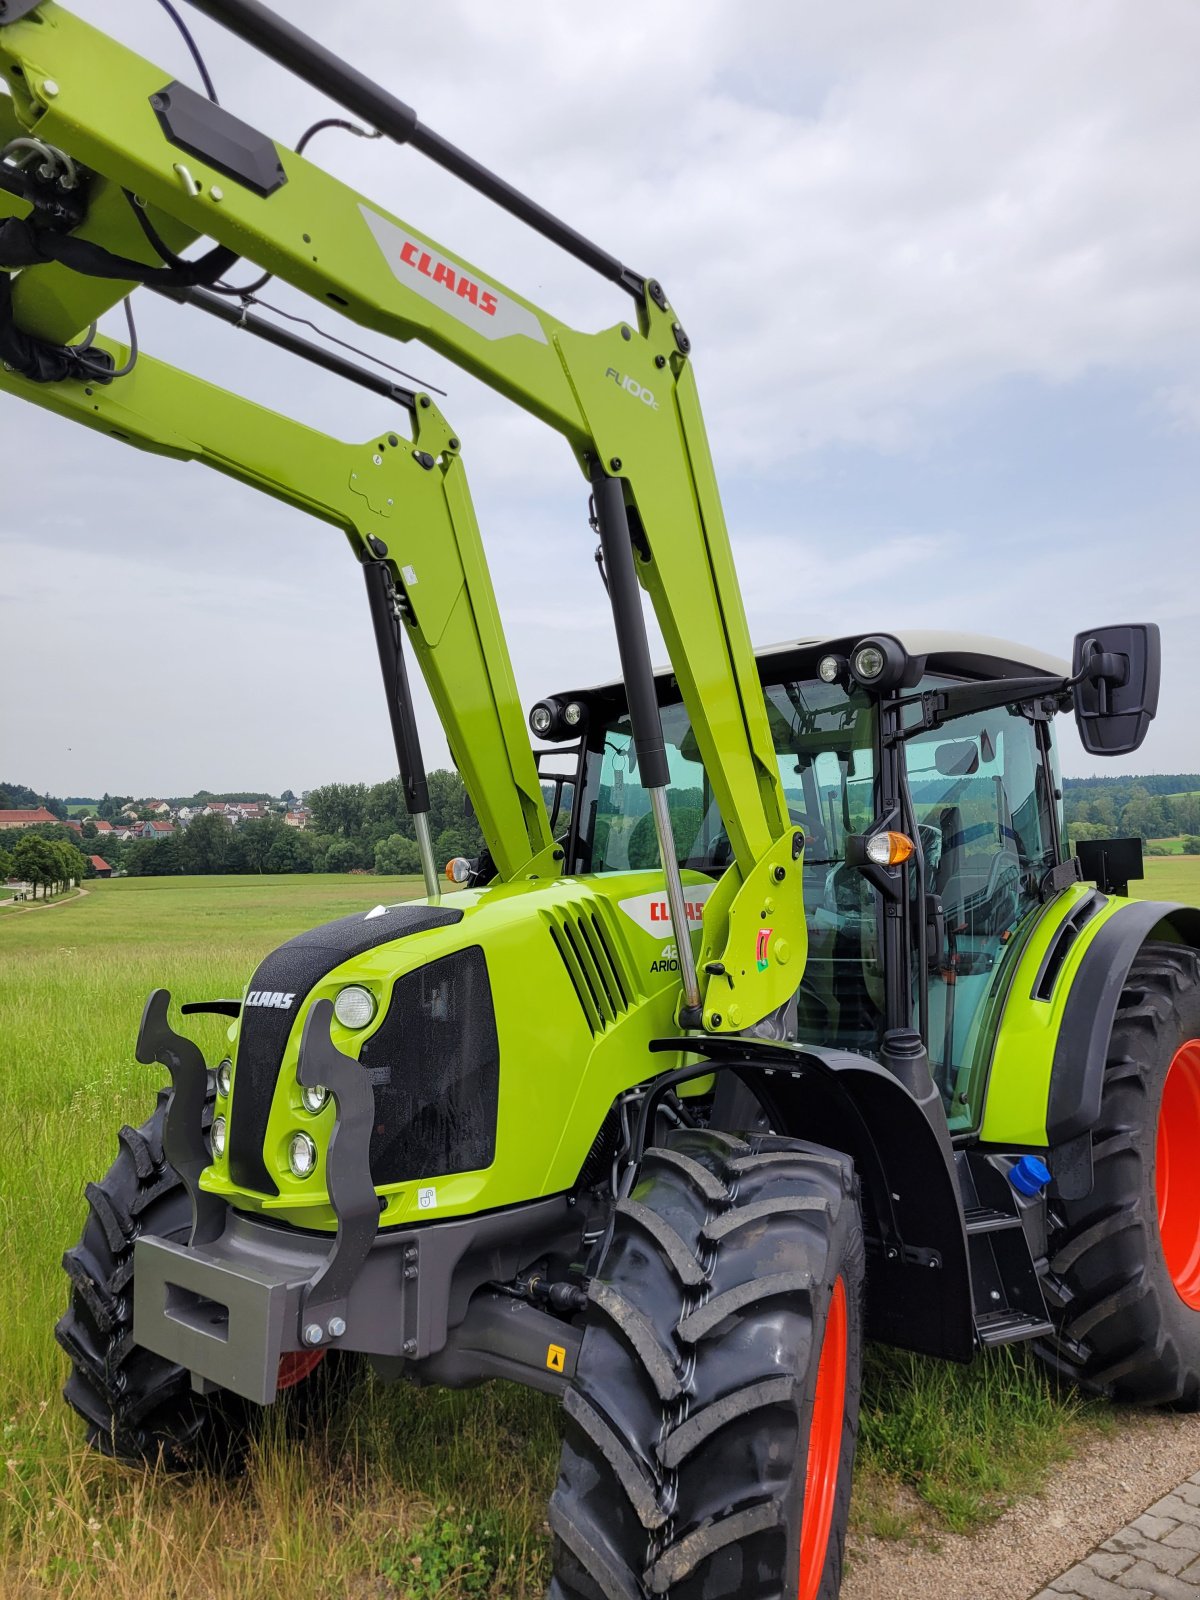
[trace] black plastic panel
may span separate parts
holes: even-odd
[[[360,1051],[360,1061],[369,1070],[375,1087],[376,1124],[371,1146],[370,1168],[376,1185],[488,1168],[494,1157],[499,1084],[499,1048],[485,956],[479,947],[470,947],[422,967],[398,979],[385,1020]]]
[[[166,138],[180,150],[198,157],[208,165],[262,197],[267,197],[287,183],[287,176],[274,143],[266,135],[191,88],[175,80],[149,98]]]
[[[244,1009],[238,1043],[232,1111],[229,1126],[229,1160],[231,1177],[239,1186],[272,1195],[279,1192],[265,1165],[263,1147],[276,1081],[287,1043],[303,1001],[316,983],[335,967],[354,956],[401,937],[458,922],[463,914],[457,909],[402,905],[370,917],[360,912],[304,932],[266,956],[249,983],[249,992],[276,992],[293,996],[290,1007],[248,1006]]]

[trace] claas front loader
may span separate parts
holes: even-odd
[[[102,1451],[180,1468],[228,1457],[282,1390],[307,1391],[352,1353],[389,1379],[462,1386],[501,1376],[562,1396],[564,1444],[550,1511],[554,1595],[592,1599],[836,1596],[839,1588],[865,1336],[964,1362],[981,1346],[1030,1339],[1057,1371],[1089,1388],[1145,1403],[1194,1407],[1200,1394],[1200,912],[1126,898],[1138,861],[1121,840],[1072,858],[1064,838],[1052,722],[1070,707],[1090,751],[1124,754],[1143,741],[1158,697],[1158,635],[1150,624],[1082,632],[1070,664],[992,640],[884,631],[752,650],[697,399],[689,337],[664,292],[425,127],[413,111],[254,0],[195,0],[201,9],[385,137],[418,148],[628,294],[629,319],[593,335],[575,331],[254,126],[45,0],[0,5],[0,386],[134,447],[209,466],[340,528],[362,567],[405,795],[423,857],[425,899],[364,910],[297,936],[264,958],[237,998],[149,996],[136,1056],[171,1082],[89,1197],[83,1238],[65,1257],[72,1298],[57,1334],[72,1363],[65,1395]],[[356,323],[440,351],[560,432],[583,473],[619,650],[619,681],[547,694],[524,722],[455,434],[434,403],[261,316],[245,262]],[[361,445],[331,439],[138,351],[131,302],[148,288],[379,393],[383,425]],[[440,891],[406,658],[421,669],[486,841]],[[186,1031],[195,1012],[224,1018],[228,1050],[208,1062]],[[649,593],[671,660],[652,670],[639,589]],[[132,333],[119,345],[94,325],[121,301]]]

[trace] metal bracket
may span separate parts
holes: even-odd
[[[314,1347],[345,1332],[347,1296],[368,1254],[378,1229],[379,1203],[371,1177],[369,1155],[375,1105],[373,1083],[358,1061],[337,1049],[331,1039],[332,1001],[320,998],[310,1009],[303,1028],[296,1078],[303,1089],[324,1086],[335,1100],[335,1121],[326,1154],[326,1187],[337,1221],[336,1239],[328,1258],[303,1291],[300,1316],[302,1341]]]
[[[207,1098],[208,1071],[203,1054],[195,1042],[175,1032],[168,1020],[170,991],[158,988],[150,993],[143,1012],[135,1052],[138,1062],[147,1065],[158,1063],[168,1068],[172,1084],[164,1123],[163,1148],[166,1159],[179,1175],[190,1197],[192,1212],[191,1245],[209,1243],[221,1235],[225,1219],[225,1204],[219,1197],[200,1188],[200,1175],[212,1161],[203,1136],[203,1114]]]

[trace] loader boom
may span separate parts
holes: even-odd
[[[385,210],[49,0],[10,0],[0,24],[0,69],[12,95],[0,124],[65,152],[87,173],[87,213],[70,228],[17,194],[0,192],[0,267],[14,267],[10,321],[23,334],[61,346],[138,285],[189,269],[177,254],[197,239],[215,240],[214,274],[241,256],[351,320],[399,340],[418,338],[558,430],[593,486],[639,760],[652,798],[680,953],[687,1025],[736,1032],[782,1004],[798,983],[805,940],[799,869],[802,835],[789,822],[689,357],[690,343],[659,284],[635,274],[422,126],[412,111],[253,0],[205,0],[199,8],[395,140],[411,143],[630,292],[637,316],[596,334],[576,331]],[[144,358],[134,371],[86,394],[79,378],[45,386],[5,372],[7,388],[166,454],[191,455],[365,536],[368,517],[355,515],[326,443],[310,461],[283,444],[283,422]],[[669,771],[655,712],[641,603],[616,568],[629,569],[651,598],[730,840],[733,862],[707,909],[696,979],[666,810]],[[456,725],[452,693],[435,668],[430,686],[477,806],[484,791],[509,790],[485,830],[509,873],[548,844],[541,800],[511,742],[515,694],[492,603],[469,666],[472,700],[491,702],[489,739],[472,754],[473,729]],[[466,503],[458,465],[438,476],[452,525]],[[472,523],[460,568],[487,584]],[[755,961],[755,938],[768,919],[780,958]],[[417,654],[426,669],[431,626],[426,615]]]

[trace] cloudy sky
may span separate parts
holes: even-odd
[[[1164,631],[1161,713],[1141,754],[1103,770],[1200,770],[1200,732],[1191,685],[1200,675],[1200,126],[1200,12],[1187,0],[1004,4],[693,0],[612,0],[598,9],[547,0],[342,1],[291,0],[286,12],[418,108],[421,118],[666,287],[688,330],[755,639],[923,625],[990,632],[1065,654],[1077,629],[1113,620],[1156,619]],[[203,470],[144,457],[0,395],[4,495],[0,502],[0,776],[64,794],[283,788],[388,776],[394,763],[359,575],[340,535]],[[393,360],[449,392],[525,703],[559,686],[615,675],[615,647],[592,559],[584,487],[562,442],[441,360],[414,345],[392,347]],[[405,219],[579,327],[602,328],[627,315],[627,300],[408,151],[329,133],[308,153]],[[390,422],[384,403],[143,294],[136,303],[145,348],[348,439],[363,440]],[[288,143],[329,106],[188,9],[224,104]],[[75,8],[190,83],[195,73],[167,16],[153,0],[76,0]],[[1067,773],[1095,771],[1067,722],[1059,722]],[[427,764],[444,763],[446,751],[422,696]]]

